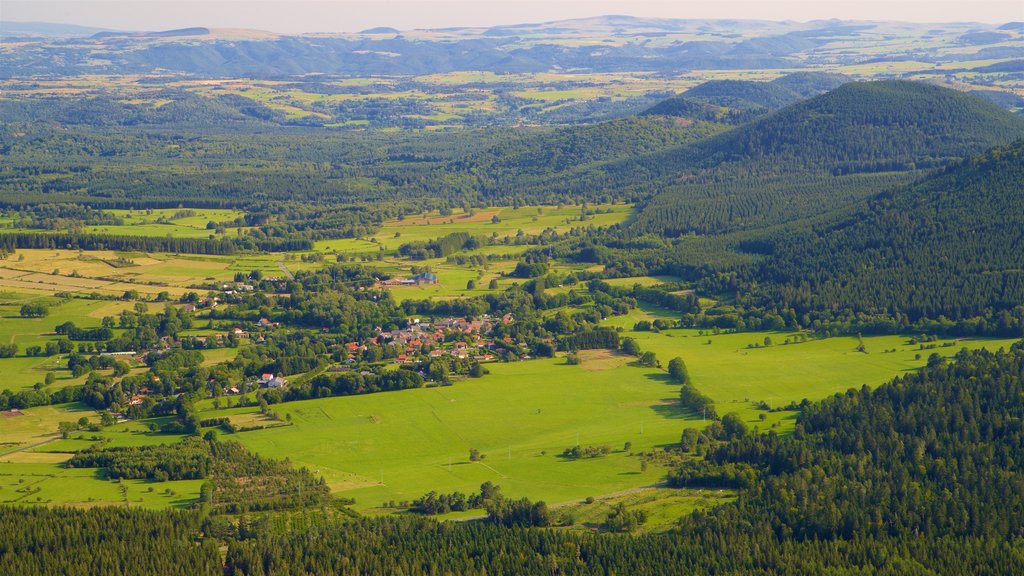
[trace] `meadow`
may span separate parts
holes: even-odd
[[[638,367],[632,357],[606,351],[586,351],[580,365],[568,365],[563,358],[487,365],[491,373],[480,380],[462,380],[452,386],[285,403],[274,409],[291,424],[224,436],[268,457],[285,458],[322,476],[336,494],[356,499],[356,509],[373,514],[395,512],[387,504],[412,500],[432,490],[473,492],[485,480],[501,485],[506,493],[568,506],[584,525],[594,513],[575,501],[607,495],[625,499],[623,492],[660,482],[665,471],[656,465],[644,466],[640,453],[677,443],[683,427],[703,427],[707,422],[676,404],[678,386],[660,369]],[[695,385],[714,399],[720,413],[736,412],[755,430],[791,431],[796,412],[760,410],[754,403],[764,400],[774,407],[806,399],[815,400],[864,384],[873,386],[923,365],[931,352],[950,356],[963,347],[1008,347],[1010,340],[965,340],[923,351],[901,336],[864,337],[866,353],[857,351],[858,339],[839,337],[781,345],[791,333],[702,334],[695,330],[671,330],[660,333],[626,331],[646,350],[654,351],[663,363],[674,356],[684,357]],[[56,422],[96,414],[75,406],[27,408],[23,416],[0,419],[0,437],[9,438],[8,454],[0,456],[0,475],[7,483],[6,500],[79,503],[124,501],[123,492],[93,474],[65,473],[56,456],[86,447],[102,437],[115,446],[178,442],[180,436],[150,433],[147,421],[120,423],[98,432],[77,433],[67,440],[56,439]],[[678,494],[658,505],[639,493],[628,492],[629,503],[669,517],[672,508],[702,505],[729,494]],[[163,484],[128,486],[129,505],[180,505]],[[252,407],[215,409],[208,399],[200,403],[203,417],[227,416],[239,425],[270,424]],[[583,446],[608,446],[612,451],[603,457],[568,460],[559,455],[578,443]],[[616,320],[621,324],[658,315],[659,310],[646,309]],[[81,484],[71,500],[61,500],[68,486]],[[471,447],[486,455],[482,461],[469,461]],[[26,481],[40,493],[16,491]],[[171,490],[182,495],[192,493],[183,485]],[[765,336],[779,343],[763,346]]]
[[[521,230],[524,234],[538,234],[550,228],[562,234],[579,227],[603,227],[626,222],[635,215],[635,207],[625,204],[591,205],[588,209],[602,212],[581,218],[582,206],[554,206],[496,207],[467,212],[460,209],[445,217],[435,211],[384,222],[379,231],[368,238],[318,241],[314,250],[344,255],[382,258],[372,262],[371,266],[396,277],[410,276],[412,266],[429,267],[439,278],[439,283],[432,285],[388,287],[397,300],[436,298],[443,299],[484,295],[503,289],[523,280],[508,277],[517,262],[513,259],[493,260],[481,265],[462,265],[450,263],[444,258],[413,261],[397,256],[399,245],[415,242],[426,242],[454,233],[467,233],[476,237],[487,237],[499,240],[514,239]],[[460,251],[461,256],[488,255],[515,256],[535,246],[498,243],[473,250]],[[589,269],[588,265],[557,263],[552,263],[552,271],[560,273]],[[487,288],[492,279],[498,281],[498,289]],[[470,280],[477,285],[473,288],[467,288]]]
[[[458,381],[453,386],[285,403],[274,409],[292,425],[224,436],[241,442],[262,455],[288,459],[323,476],[334,493],[357,499],[356,509],[371,513],[393,512],[384,503],[409,501],[432,490],[473,492],[484,480],[500,484],[507,493],[561,504],[656,484],[665,472],[654,464],[643,470],[641,452],[677,443],[682,429],[707,425],[700,415],[681,409],[676,402],[678,388],[663,370],[637,367],[632,357],[601,351],[588,351],[577,367],[560,358],[487,366],[492,373],[479,380]],[[1010,340],[967,340],[923,351],[901,336],[864,337],[867,353],[856,351],[857,339],[840,337],[751,349],[747,345],[762,342],[766,336],[783,343],[786,333],[752,333],[701,335],[696,331],[672,330],[665,333],[632,333],[646,350],[655,351],[663,363],[673,356],[684,357],[695,385],[714,399],[720,413],[737,412],[753,430],[790,432],[796,412],[760,410],[754,403],[763,400],[773,406],[820,398],[866,384],[872,387],[924,364],[932,352],[951,356],[962,347],[1008,347]],[[178,437],[152,434],[140,422],[98,433],[118,446],[177,441]],[[212,408],[211,401],[203,401],[203,417],[227,416],[241,425],[260,418],[254,408]],[[612,453],[594,459],[566,460],[559,454],[578,443],[583,446],[610,446]],[[80,441],[68,440],[47,445],[48,450],[73,450]],[[481,462],[468,460],[471,447],[487,455]]]
[[[104,234],[115,234],[145,236],[165,236],[189,238],[203,238],[217,235],[214,230],[207,229],[207,223],[231,221],[244,215],[242,211],[230,209],[188,209],[188,216],[179,216],[179,209],[149,209],[145,210],[109,210],[109,212],[122,219],[125,224],[118,226],[86,226],[84,232]],[[237,229],[227,229],[223,234],[235,234]]]
[[[315,250],[327,252],[375,254],[380,251],[392,254],[402,244],[428,241],[453,233],[464,232],[474,236],[499,238],[514,237],[520,230],[526,234],[538,234],[549,228],[564,233],[578,227],[603,227],[626,222],[635,215],[634,207],[628,204],[588,205],[589,210],[598,210],[605,213],[591,214],[581,221],[582,207],[577,205],[550,206],[498,207],[476,209],[470,212],[458,209],[448,216],[442,216],[437,211],[427,212],[397,220],[386,220],[376,233],[365,239],[345,239],[320,241],[315,244]],[[497,222],[491,221],[495,217],[499,218]]]

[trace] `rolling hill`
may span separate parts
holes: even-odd
[[[658,174],[664,190],[650,201],[634,225],[635,231],[675,235],[691,232],[714,233],[761,227],[807,217],[846,205],[920,176],[916,171],[940,167],[995,146],[1008,144],[1024,134],[1024,120],[980,98],[928,84],[898,81],[848,83],[828,93],[788,106],[763,118],[695,144],[649,155],[635,160],[637,174]]]
[[[694,87],[683,93],[686,98],[719,106],[744,110],[761,108],[770,109],[777,109],[793,103],[801,99],[799,94],[783,85],[772,82],[763,82],[740,80],[713,80]]]
[[[703,83],[688,90],[682,94],[658,103],[644,111],[641,115],[661,115],[713,121],[723,121],[735,124],[744,123],[768,112],[810,97],[816,96],[834,89],[849,81],[848,77],[840,74],[816,72],[798,72],[785,75],[769,82],[738,80],[716,80]]]

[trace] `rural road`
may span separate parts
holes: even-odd
[[[294,280],[294,275],[288,270],[283,261],[277,261],[276,263],[279,268],[290,280]]]
[[[16,453],[27,450],[50,443],[61,438],[57,434],[56,436],[36,443],[23,446],[14,449],[4,453],[0,454],[0,458],[1,457]]]

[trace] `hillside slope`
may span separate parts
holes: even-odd
[[[980,315],[988,309],[1009,310],[1024,303],[1024,139],[1006,147],[997,148],[915,184],[883,195],[843,219],[804,233],[786,234],[775,241],[771,256],[763,262],[758,276],[773,286],[769,289],[773,302],[802,311],[847,308],[854,312],[906,314],[911,320],[942,315],[953,320]]]

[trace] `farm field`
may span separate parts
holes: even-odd
[[[588,205],[588,209],[604,212],[588,215],[585,220],[580,220],[582,206],[538,206],[481,208],[470,214],[458,208],[449,216],[441,216],[437,211],[384,222],[380,230],[367,239],[346,239],[318,241],[315,245],[316,251],[375,254],[380,251],[393,252],[402,244],[429,241],[452,233],[463,232],[476,236],[514,237],[520,229],[527,234],[536,234],[550,228],[562,233],[578,227],[603,227],[626,222],[635,215],[634,206],[626,204]],[[513,249],[517,247],[494,246],[485,249]],[[491,221],[496,216],[499,222]]]
[[[122,210],[112,209],[107,211],[123,220],[125,224],[118,226],[110,225],[85,227],[84,231],[92,233],[146,236],[167,236],[187,238],[203,238],[213,235],[218,236],[236,233],[236,228],[229,229],[219,235],[206,227],[209,222],[219,222],[232,221],[243,216],[244,212],[232,209],[190,209],[181,216],[182,210],[174,209]]]
[[[8,411],[0,412],[0,457],[12,451],[24,449],[45,442],[51,442],[59,438],[57,430],[58,423],[62,421],[76,421],[85,416],[94,422],[98,421],[98,413],[83,404],[66,404],[64,405],[40,406],[13,412]]]
[[[284,257],[279,254],[229,256],[63,250],[19,249],[16,256],[0,261],[0,289],[17,290],[25,289],[45,293],[63,292],[120,296],[127,290],[137,290],[142,296],[153,297],[163,291],[176,298],[189,291],[191,286],[202,283],[230,281],[236,272],[248,272],[255,270],[282,273],[277,263]],[[288,266],[298,268],[305,263],[289,261]]]
[[[226,229],[219,233],[212,229],[207,228],[208,222],[221,222],[232,221],[244,215],[243,211],[231,209],[191,209],[184,211],[177,209],[153,209],[141,210],[107,209],[106,212],[123,220],[123,224],[83,225],[80,232],[94,234],[136,236],[149,236],[187,238],[196,238],[219,237],[236,234],[237,227]],[[15,222],[0,218],[0,222],[9,226],[3,230],[15,232],[47,232],[47,230],[14,227]]]
[[[0,389],[23,390],[44,382],[47,372],[54,371],[57,380],[48,388],[53,389],[84,382],[84,377],[74,378],[66,369],[66,354],[50,356],[26,356],[26,348],[32,346],[43,346],[58,339],[54,331],[54,326],[72,320],[78,327],[99,327],[104,316],[116,316],[122,310],[132,308],[132,302],[78,299],[63,299],[45,295],[19,292],[0,292],[0,343],[18,345],[17,357],[0,359],[0,368],[4,376],[0,385]],[[45,304],[49,310],[49,316],[41,318],[24,318],[20,316],[20,307],[28,302]]]
[[[323,475],[333,490],[357,499],[357,509],[375,508],[388,501],[411,500],[431,490],[473,492],[487,479],[501,485],[506,494],[558,502],[604,494],[658,481],[662,472],[652,467],[642,473],[640,459],[622,451],[624,442],[631,441],[634,452],[677,441],[683,416],[671,403],[674,387],[645,377],[642,371],[626,366],[590,372],[555,359],[489,366],[492,374],[480,380],[468,380],[446,387],[288,403],[275,408],[278,413],[291,416],[292,426],[238,434],[233,437],[262,455],[279,458],[286,457]],[[609,445],[616,451],[602,458],[567,461],[558,455],[575,444],[578,433],[580,445]],[[481,462],[469,462],[469,448],[476,448],[488,456]]]
[[[638,533],[656,533],[665,532],[677,526],[679,519],[698,509],[707,509],[734,500],[735,496],[731,490],[653,488],[642,488],[619,495],[597,499],[593,503],[577,502],[555,508],[555,516],[561,525],[569,525],[581,530],[591,530],[598,529],[616,505],[623,504],[628,510],[643,511],[647,516],[647,521],[639,528]]]

